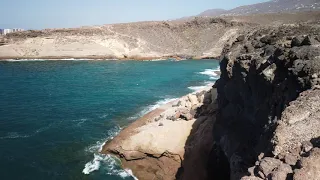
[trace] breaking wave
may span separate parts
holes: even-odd
[[[163,105],[164,105],[175,100],[177,100],[177,98],[165,98],[167,99],[160,100],[155,103],[152,105],[150,105],[146,107],[141,111],[133,116],[129,117],[128,120],[133,120],[137,119],[150,112],[162,106]]]

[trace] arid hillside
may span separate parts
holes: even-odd
[[[187,20],[166,21],[154,22],[143,22],[85,27],[69,29],[49,29],[38,31],[29,31],[13,33],[7,35],[0,38],[0,59],[6,59],[59,58],[108,58],[131,59],[158,58],[168,57],[195,58],[216,57],[220,56],[222,49],[228,42],[232,42],[242,31],[259,26],[276,26],[283,24],[313,23],[319,20],[320,12],[303,12],[305,13],[285,14],[274,14],[247,16],[239,16],[219,18],[202,17],[198,17]]]

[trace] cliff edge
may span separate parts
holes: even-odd
[[[320,118],[319,114],[320,84],[320,28],[319,21],[300,23],[290,24],[255,26],[239,31],[236,37],[228,40],[221,52],[220,66],[221,76],[212,89],[193,95],[184,97],[178,102],[169,105],[164,109],[159,109],[146,116],[147,120],[139,120],[127,128],[117,137],[105,145],[102,153],[111,153],[121,158],[124,166],[132,169],[139,179],[181,179],[186,180],[201,179],[262,180],[260,179],[285,180],[291,179],[298,180],[308,179],[319,180],[320,164]]]

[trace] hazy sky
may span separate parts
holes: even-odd
[[[0,28],[12,28],[16,27],[28,29],[60,28],[65,27],[76,27],[88,25],[98,25],[116,23],[139,21],[162,20],[174,19],[186,16],[196,15],[208,9],[216,8],[231,9],[238,6],[261,2],[267,0],[182,0],[106,0],[0,0],[0,10],[1,14],[0,21]]]

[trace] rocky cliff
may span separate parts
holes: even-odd
[[[157,109],[131,125],[123,131],[113,141],[106,143],[102,153],[111,153],[121,158],[124,166],[132,169],[139,179],[159,179],[204,180],[208,179],[255,180],[267,179],[278,180],[286,180],[290,179],[301,180],[320,180],[320,116],[319,112],[320,88],[320,21],[310,21],[302,23],[245,26],[248,28],[239,30],[235,37],[229,38],[221,51],[220,62],[221,76],[212,89],[183,97],[179,101],[169,104],[164,108]]]
[[[319,143],[320,129],[319,98],[320,48],[320,29],[318,24],[305,24],[303,25],[284,25],[277,27],[271,27],[255,28],[238,37],[231,45],[224,48],[220,65],[221,71],[221,77],[216,84],[218,95],[217,99],[219,108],[213,130],[214,144],[212,159],[216,166],[230,164],[225,170],[215,173],[213,168],[212,175],[217,178],[229,175],[230,179],[242,179],[246,180],[271,179],[283,180],[288,179],[320,179],[319,159],[320,155]]]

